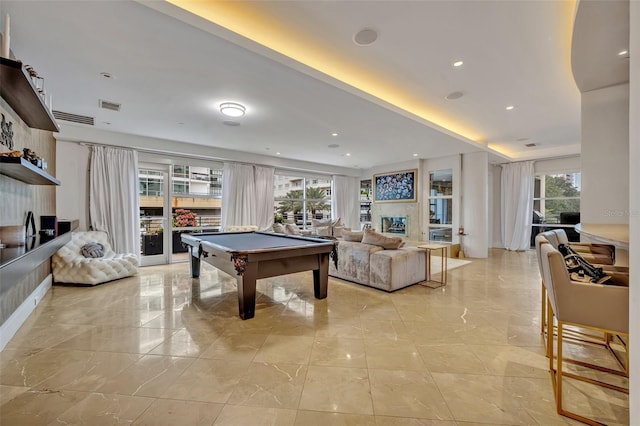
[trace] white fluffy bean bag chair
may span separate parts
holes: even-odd
[[[138,269],[138,256],[132,253],[124,254],[116,254],[109,245],[107,233],[102,231],[88,231],[86,232],[77,232],[72,235],[72,240],[57,251],[52,258],[53,277],[55,282],[94,285],[130,276],[135,275]],[[100,243],[103,247],[104,256],[99,257],[85,257],[82,253],[82,247],[92,243]],[[91,250],[84,250],[90,254]]]

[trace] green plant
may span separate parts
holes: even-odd
[[[285,220],[283,216],[279,214],[275,214],[274,217],[274,223],[278,223],[283,224],[285,223]]]
[[[164,228],[160,227],[156,229],[155,233],[159,234],[163,233],[163,229]]]

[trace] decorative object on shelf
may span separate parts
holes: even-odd
[[[29,65],[25,65],[25,69],[29,75],[32,79],[35,87],[37,91],[44,101],[46,99],[46,95],[44,87],[44,78],[40,77],[33,67]]]
[[[44,162],[42,158],[38,156],[35,152],[27,148],[23,148],[23,157],[28,161],[37,167],[42,169],[46,169],[47,168],[42,166]]]
[[[10,16],[7,14],[5,14],[4,23],[4,30],[2,42],[1,56],[8,58],[10,57]]]
[[[36,235],[36,228],[35,221],[34,217],[35,217],[32,211],[28,211],[25,223],[26,237],[31,237]]]
[[[400,171],[374,175],[374,202],[413,202],[417,201],[417,169],[412,169]]]
[[[13,149],[14,144],[13,143],[13,131],[12,127],[13,123],[7,120],[6,119],[4,114],[0,114],[2,115],[1,124],[1,144],[6,146],[10,149]]]

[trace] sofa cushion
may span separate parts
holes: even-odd
[[[393,291],[425,280],[426,266],[426,257],[424,251],[415,247],[407,247],[396,250],[382,250],[371,254],[370,259],[370,278],[369,285],[381,289],[388,291]]]
[[[368,284],[370,272],[370,257],[372,253],[375,253],[383,250],[380,246],[368,245],[356,242],[340,241],[337,246],[338,256],[338,265],[337,269],[331,261],[330,264],[329,275],[363,284]]]
[[[398,237],[387,237],[374,231],[368,229],[364,231],[364,235],[362,241],[363,244],[369,244],[379,246],[385,249],[397,249],[404,245],[402,238]]]
[[[352,231],[342,230],[341,232],[341,236],[344,241],[357,242],[361,242],[365,233],[362,231]]]

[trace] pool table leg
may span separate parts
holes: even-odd
[[[246,268],[243,275],[237,277],[238,291],[239,316],[244,320],[253,318],[255,314],[256,292],[256,286],[258,267],[258,262],[250,262],[246,264]]]
[[[329,260],[329,253],[323,253],[319,255],[320,261],[319,269],[313,270],[314,286],[314,294],[315,298],[319,299],[323,299],[327,297],[328,278]]]
[[[189,246],[190,259],[191,259],[190,263],[191,275],[192,278],[198,278],[200,275],[201,261],[198,253],[193,246]]]

